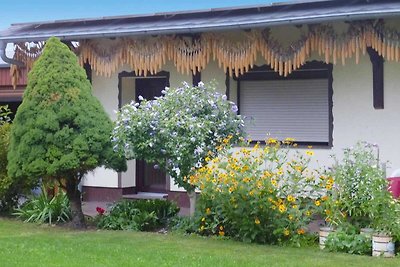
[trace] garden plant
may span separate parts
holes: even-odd
[[[208,164],[199,169],[197,173],[190,176],[190,183],[200,188],[201,192],[197,220],[197,232],[204,235],[210,235],[229,236],[246,242],[277,243],[288,242],[300,245],[306,239],[305,235],[309,224],[315,215],[322,213],[322,203],[327,199],[326,195],[333,183],[332,179],[312,170],[308,166],[314,151],[308,150],[291,153],[287,148],[295,146],[292,139],[288,138],[282,144],[273,138],[266,141],[267,145],[261,147],[257,144],[250,148],[246,147],[232,149],[229,145],[221,148],[219,156],[206,159]],[[223,141],[229,144],[229,137]]]
[[[40,195],[33,196],[24,203],[21,207],[17,208],[13,214],[24,220],[26,222],[33,222],[42,224],[45,223],[52,224],[65,222],[69,221],[71,217],[71,213],[70,204],[67,195],[62,191],[57,191],[53,196],[49,196],[47,192],[47,188],[44,186],[42,186]]]
[[[351,253],[364,253],[362,249],[362,237],[355,234],[360,232],[361,228],[373,228],[377,233],[386,234],[393,236],[395,240],[399,240],[400,234],[400,205],[398,201],[394,199],[388,190],[389,185],[379,161],[378,156],[378,146],[364,142],[359,142],[353,147],[345,149],[343,159],[339,161],[336,157],[336,162],[332,168],[327,172],[334,180],[334,186],[329,193],[328,199],[324,204],[326,222],[333,227],[339,229],[339,233],[333,234],[332,238],[328,238],[328,247],[334,251],[345,251]]]
[[[71,207],[72,226],[78,228],[85,227],[85,223],[81,205],[81,193],[78,186],[85,174],[99,166],[103,166],[117,170],[126,170],[126,160],[113,151],[110,137],[113,126],[111,121],[98,100],[92,95],[90,83],[83,68],[79,66],[76,56],[69,48],[58,39],[53,37],[47,40],[43,53],[35,63],[28,76],[28,83],[24,94],[23,101],[16,114],[11,133],[8,157],[8,175],[16,181],[31,180],[38,182],[40,177],[43,182],[55,181],[66,191]]]
[[[218,148],[227,136],[231,136],[231,142],[237,142],[243,135],[243,129],[244,123],[240,115],[237,115],[237,106],[232,102],[228,101],[226,96],[217,92],[215,85],[211,84],[206,85],[200,82],[198,86],[191,87],[186,82],[180,88],[166,88],[162,91],[163,95],[152,100],[146,100],[139,96],[140,103],[133,102],[121,108],[113,134],[113,140],[116,151],[123,151],[128,159],[142,159],[155,164],[155,168],[162,168],[173,178],[175,183],[187,191],[191,199],[191,215],[194,211],[195,185],[188,182],[187,177],[195,173],[195,171],[205,165],[205,158],[216,153]]]
[[[97,226],[102,229],[119,230],[153,231],[167,226],[169,220],[176,216],[179,211],[179,209],[175,203],[167,200],[136,200],[134,201],[126,200],[115,203],[108,214],[104,213],[104,209],[98,208],[98,221]]]

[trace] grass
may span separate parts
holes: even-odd
[[[183,236],[179,234],[170,234],[166,235],[154,233],[110,231],[73,231],[51,226],[40,226],[4,218],[0,218],[0,265],[5,267],[12,266],[148,266],[302,266],[400,266],[400,258],[390,259],[385,259],[324,252],[315,247],[311,248],[294,248],[240,243],[235,241],[200,237],[196,236]]]

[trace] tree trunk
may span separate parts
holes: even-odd
[[[83,212],[82,213],[81,193],[78,189],[77,185],[78,185],[76,179],[72,179],[67,181],[67,195],[69,199],[70,203],[71,213],[72,216],[70,224],[72,228],[77,229],[85,229],[86,225]]]
[[[190,217],[193,217],[195,212],[196,204],[196,194],[195,190],[191,191],[187,191],[187,195],[188,193],[190,203],[189,212]]]

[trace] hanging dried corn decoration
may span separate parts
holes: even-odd
[[[256,33],[250,33],[245,40],[241,41],[234,42],[230,40],[220,36],[216,37],[213,43],[213,51],[214,59],[218,61],[219,67],[224,69],[231,77],[234,75],[238,77],[246,72],[254,66],[254,62],[256,61],[259,43]]]
[[[24,62],[27,70],[28,71],[31,69],[34,63],[39,57],[42,53],[43,52],[44,42],[40,42],[34,43],[30,42],[32,43],[18,43],[14,44],[14,49],[15,53],[13,58],[18,61]],[[18,84],[20,71],[18,67],[14,65],[11,65],[10,72],[11,80],[13,88],[15,89]]]
[[[126,41],[127,52],[126,59],[126,63],[135,71],[136,75],[145,77],[149,74],[153,75],[162,70],[162,68],[165,64],[169,38],[165,37],[159,37],[157,38],[152,38],[136,40],[134,39],[130,39]]]
[[[96,41],[92,40],[84,40],[80,42],[80,45],[78,50],[80,63],[83,67],[87,60],[97,75],[109,77],[121,66],[125,63],[125,48],[123,39],[117,39],[110,45],[99,45]]]
[[[36,60],[42,53],[43,52],[44,42],[38,42],[36,43],[16,43],[14,46],[14,59],[25,63],[27,69],[29,70],[32,68],[33,64]]]
[[[182,39],[184,38],[175,39],[171,42],[169,42],[168,57],[171,61],[172,60],[177,68],[178,72],[189,75],[191,73],[195,74],[199,72],[205,68],[209,61],[210,57],[212,42],[212,37],[208,34],[203,34],[200,38],[194,39],[190,38]]]

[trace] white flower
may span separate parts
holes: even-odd
[[[143,96],[139,95],[138,98],[138,100],[143,101],[144,100]]]
[[[204,86],[204,84],[201,80],[198,84],[198,88],[199,87],[203,88]]]
[[[198,147],[195,149],[195,153],[200,154],[204,152],[204,150],[200,147]]]
[[[176,173],[177,176],[181,175],[180,174],[180,169],[178,167],[174,167],[173,169],[172,167],[172,171]]]
[[[195,137],[191,137],[190,140],[191,142],[195,142],[196,138]]]
[[[237,112],[238,110],[238,108],[236,104],[233,104],[231,108],[231,109],[233,112]]]

